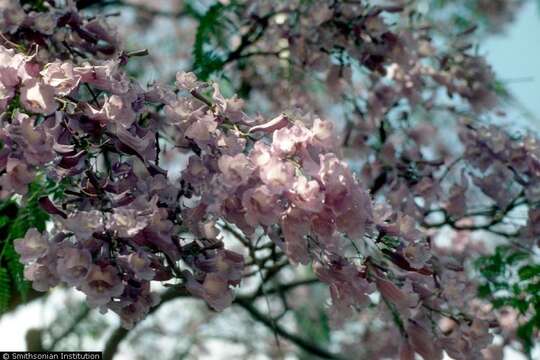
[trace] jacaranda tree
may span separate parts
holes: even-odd
[[[144,2],[135,1],[5,0],[0,1],[0,195],[3,201],[0,210],[0,310],[8,311],[15,301],[58,286],[72,287],[85,294],[88,307],[117,313],[123,325],[108,340],[105,355],[110,359],[129,330],[172,299],[191,297],[204,301],[212,312],[238,307],[274,334],[273,347],[290,344],[280,353],[265,352],[273,358],[296,353],[305,358],[354,359],[442,359],[444,351],[454,359],[499,359],[506,345],[530,355],[540,326],[540,264],[537,259],[540,230],[540,146],[537,134],[504,118],[503,106],[518,106],[474,44],[508,24],[523,1],[411,1],[259,0]],[[153,46],[166,27],[156,22],[161,18],[186,23],[169,47]],[[315,334],[323,325],[345,335],[340,340]],[[319,322],[302,313],[311,306],[326,309]],[[127,11],[138,20],[127,25]],[[325,297],[314,291],[322,282]]]

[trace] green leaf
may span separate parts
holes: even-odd
[[[0,314],[2,314],[8,309],[9,303],[11,298],[10,283],[9,275],[7,269],[0,268]]]
[[[538,282],[528,284],[525,290],[530,294],[540,294],[540,281],[536,281]]]
[[[508,264],[513,265],[524,260],[528,259],[530,256],[528,253],[520,251],[515,251],[517,252],[512,253],[506,260]]]
[[[526,265],[522,267],[518,270],[518,274],[521,280],[527,280],[539,275],[540,275],[540,265]]]
[[[492,294],[491,287],[488,285],[490,284],[483,284],[478,287],[478,296],[482,298],[485,298]]]
[[[534,329],[534,325],[532,321],[530,321],[518,327],[517,331],[517,335],[522,341],[526,352],[529,353],[534,345],[533,338],[532,340]]]
[[[222,69],[224,65],[224,59],[217,53],[213,47],[212,40],[215,41],[222,32],[224,26],[222,16],[223,11],[228,7],[220,3],[216,3],[208,9],[208,10],[200,19],[198,27],[196,32],[195,41],[193,49],[194,67],[194,71],[201,80],[207,80],[210,75],[215,72]]]

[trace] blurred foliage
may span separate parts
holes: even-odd
[[[535,343],[535,333],[540,330],[540,262],[535,255],[515,249],[510,246],[499,246],[492,255],[480,257],[475,264],[479,272],[481,284],[478,289],[480,297],[490,301],[496,310],[507,306],[514,309],[520,314],[520,324],[516,333],[523,344],[524,349],[529,355]]]
[[[225,5],[221,3],[217,3],[212,6],[202,15],[194,13],[199,23],[197,29],[193,49],[193,53],[194,71],[200,80],[207,80],[211,74],[222,69],[225,64],[225,55],[217,49],[220,47],[226,47],[224,35],[224,31],[227,24],[224,14],[227,10],[234,6],[233,4]]]
[[[295,309],[293,314],[295,319],[298,332],[315,343],[324,348],[327,348],[330,344],[330,330],[327,311],[324,307],[302,306]],[[306,353],[299,354],[299,358],[305,360],[312,359],[314,355]]]

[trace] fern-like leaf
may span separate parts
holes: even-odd
[[[8,272],[6,268],[0,268],[0,315],[7,311],[10,302],[11,296],[10,280]]]

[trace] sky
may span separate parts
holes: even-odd
[[[481,52],[486,55],[495,72],[526,110],[540,119],[540,12],[534,2],[530,2],[520,12],[516,21],[508,27],[506,33],[495,36],[482,43],[480,47]],[[63,291],[56,291],[46,304],[41,301],[37,301],[24,307],[20,310],[6,315],[0,318],[0,351],[25,351],[25,336],[27,329],[46,326],[54,317],[51,312],[55,309],[61,308],[64,297]],[[509,119],[516,119],[516,121],[527,121],[527,125],[536,130],[540,130],[540,120],[526,119],[520,113],[509,112]],[[526,358],[509,350],[505,354],[505,360],[520,360]],[[211,352],[207,358],[222,359],[223,346],[218,344],[218,352]],[[101,350],[102,343],[95,343],[95,350]],[[123,358],[130,358],[125,352]],[[111,318],[111,321],[117,323],[116,319]],[[536,355],[540,359],[540,351]]]
[[[540,11],[537,2],[529,1],[519,14],[517,21],[510,25],[505,33],[490,38],[482,43],[480,47],[481,52],[486,55],[495,72],[522,105],[535,117],[536,121],[529,119],[527,124],[540,131]],[[516,115],[522,120],[526,121],[522,116]]]

